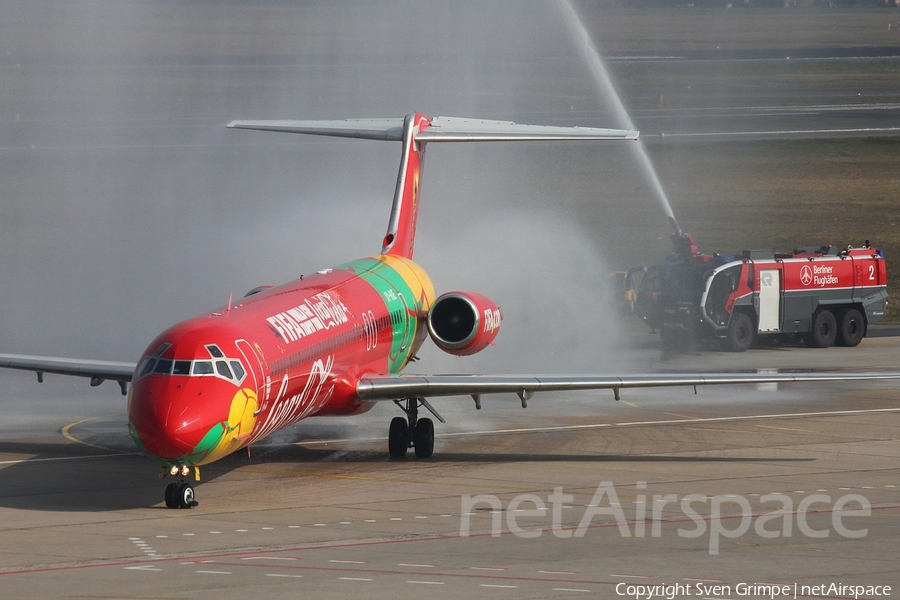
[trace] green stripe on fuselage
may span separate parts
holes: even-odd
[[[392,258],[387,256],[385,261],[375,258],[364,258],[342,265],[338,269],[349,271],[359,276],[372,286],[379,294],[388,312],[392,317],[391,349],[388,358],[389,372],[395,373],[400,371],[407,363],[410,357],[418,323],[417,317],[421,309],[418,298],[420,294],[412,289],[409,283],[388,262]]]

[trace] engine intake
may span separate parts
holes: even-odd
[[[469,355],[480,351],[493,342],[499,331],[502,316],[498,307],[488,298],[480,294],[460,292],[451,292],[442,295],[434,302],[428,316],[428,330],[433,341],[444,351],[457,356]]]

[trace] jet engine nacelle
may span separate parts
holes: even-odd
[[[457,356],[469,355],[480,351],[493,342],[499,331],[502,316],[498,306],[488,298],[480,294],[459,292],[451,292],[442,295],[434,302],[428,316],[428,330],[433,341],[444,351]]]

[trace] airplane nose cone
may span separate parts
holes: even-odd
[[[133,436],[148,453],[165,461],[177,462],[188,459],[216,419],[203,399],[202,392],[189,390],[181,386],[170,385],[169,378],[151,377],[136,383],[133,387],[129,411],[129,425]]]
[[[255,424],[256,397],[252,391],[246,388],[238,390],[232,385],[214,379],[198,380],[174,377],[150,376],[134,383],[129,408],[129,428],[136,443],[149,454],[167,463],[199,465],[218,459],[243,445]]]

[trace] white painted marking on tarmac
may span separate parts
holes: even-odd
[[[650,576],[642,575],[620,574],[611,573],[610,576],[612,577],[635,578],[646,579],[650,579],[651,577]]]
[[[345,577],[341,577],[337,578],[340,580],[351,581],[361,581],[370,582],[374,580],[370,578],[365,578]]]
[[[469,568],[472,570],[495,571],[506,571],[506,568],[488,567],[480,567],[474,566]]]
[[[338,523],[342,525],[350,525],[353,523],[349,521],[342,521]]]
[[[900,408],[884,408],[882,409],[870,409],[831,411],[773,414],[747,415],[724,417],[691,418],[679,419],[602,423],[578,425],[486,430],[467,432],[458,432],[442,434],[435,437],[460,437],[510,433],[524,433],[566,431],[574,430],[625,427],[651,425],[668,425],[739,421],[759,419],[770,419],[867,414],[873,414],[891,412],[900,412]],[[348,440],[335,440],[336,441],[352,441]]]
[[[544,574],[549,574],[572,575],[577,575],[577,573],[576,572],[564,571],[542,570],[540,570],[539,573]]]
[[[329,560],[330,563],[349,564],[366,564],[367,562],[368,561],[348,560],[333,559]]]
[[[181,535],[186,536],[193,536],[196,534],[192,533],[184,533]]]
[[[393,517],[389,519],[392,521],[402,521],[402,518],[397,517]]]
[[[297,558],[287,557],[265,556],[255,556],[251,557],[245,557],[240,560],[275,560],[290,561],[294,561],[298,560]]]
[[[227,575],[231,575],[234,573],[227,571],[221,571],[201,570],[197,570],[196,573],[201,574],[206,574]]]
[[[281,574],[269,573],[265,576],[272,577],[293,578],[302,578],[303,576],[304,575],[285,574]]]
[[[710,582],[724,582],[725,580],[718,579],[696,578],[684,578],[684,581]]]
[[[273,530],[276,528],[272,527],[262,527],[262,530]]]
[[[411,584],[415,584],[438,585],[444,585],[445,583],[446,582],[430,581],[423,581],[411,580],[407,580],[407,582],[405,583]]]
[[[398,563],[398,566],[411,567],[430,568],[434,568],[437,566],[433,564],[404,563]]]
[[[890,484],[886,484],[885,487],[888,488],[894,488],[897,486]]]
[[[419,519],[426,519],[429,517],[425,516],[417,516],[414,518]]]
[[[313,525],[316,527],[324,527],[328,526],[324,523],[317,523]]]
[[[248,532],[248,530],[246,529],[238,529],[234,531],[238,532]]]
[[[552,588],[552,591],[570,592],[574,592],[589,593],[592,591],[588,589],[566,588]]]
[[[34,458],[4,461],[0,461],[0,465],[10,464],[10,465],[26,463],[63,461],[89,459],[111,457],[134,456],[139,455],[139,453],[113,453],[111,454],[105,454],[61,457],[41,458]]]
[[[124,567],[125,570],[129,570],[150,571],[160,571],[163,569],[149,566],[130,566],[128,567]]]
[[[512,585],[489,584],[480,584],[480,587],[494,588],[509,589],[518,589],[518,586]]]
[[[363,522],[369,523],[373,523],[378,522],[374,519],[367,519]]]

